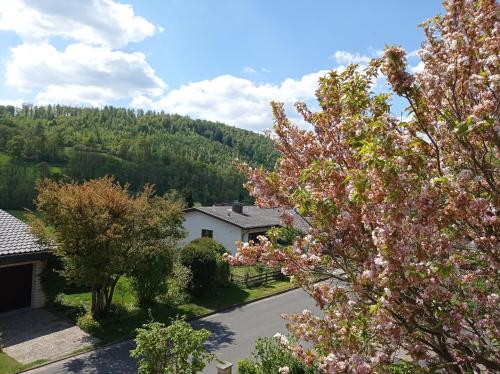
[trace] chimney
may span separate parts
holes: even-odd
[[[239,214],[243,214],[243,203],[242,203],[238,201],[234,201],[232,205],[232,211]]]

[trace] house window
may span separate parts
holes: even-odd
[[[201,231],[201,236],[204,237],[213,238],[213,230],[203,229]]]

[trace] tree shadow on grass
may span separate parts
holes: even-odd
[[[220,289],[218,295],[203,295],[192,299],[194,303],[209,309],[216,310],[222,309],[245,301],[249,297],[249,292],[233,284],[228,286]]]
[[[128,308],[118,304],[113,304],[110,312],[100,320],[100,327],[90,333],[100,339],[101,343],[107,343],[134,336],[136,335],[136,329],[148,322],[152,319],[156,321],[168,324],[177,316],[182,316],[191,317],[195,315],[191,312],[187,312],[178,306],[159,303],[148,306]]]
[[[173,305],[166,303],[158,303],[147,306],[138,307],[132,305],[112,304],[112,309],[99,321],[99,325],[88,332],[99,339],[102,345],[103,344],[135,336],[137,328],[150,321],[150,316],[149,309],[154,320],[168,324],[171,320],[177,316],[184,316],[187,318],[194,318],[199,315],[215,310],[220,310],[245,301],[249,295],[248,291],[235,285],[230,285],[219,290],[217,295],[205,295],[194,297],[191,303],[180,305]],[[75,323],[79,315],[85,313],[85,309],[81,306],[59,304],[54,307],[60,315],[64,315]]]

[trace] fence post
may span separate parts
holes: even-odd
[[[232,374],[232,368],[233,364],[229,362],[225,361],[223,362],[218,364],[217,367],[217,374]]]

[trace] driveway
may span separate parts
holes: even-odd
[[[95,341],[90,336],[79,328],[43,309],[33,309],[27,308],[12,312],[0,314],[0,330],[3,334],[2,338],[3,346],[3,351],[19,362],[25,364],[40,360],[49,360],[69,354],[93,343]]]
[[[196,327],[204,327],[212,331],[213,335],[208,343],[208,347],[220,359],[235,363],[234,373],[236,373],[236,364],[238,360],[249,356],[258,337],[271,336],[278,332],[285,332],[286,328],[280,315],[286,313],[300,312],[304,309],[314,309],[313,302],[303,290],[299,289],[239,307],[201,319],[191,322]],[[39,368],[29,371],[30,374],[50,374],[93,373],[98,374],[111,373],[137,373],[137,367],[135,361],[130,358],[128,353],[134,346],[133,341],[127,341],[90,352]],[[208,374],[216,374],[216,364],[214,362],[202,372]]]

